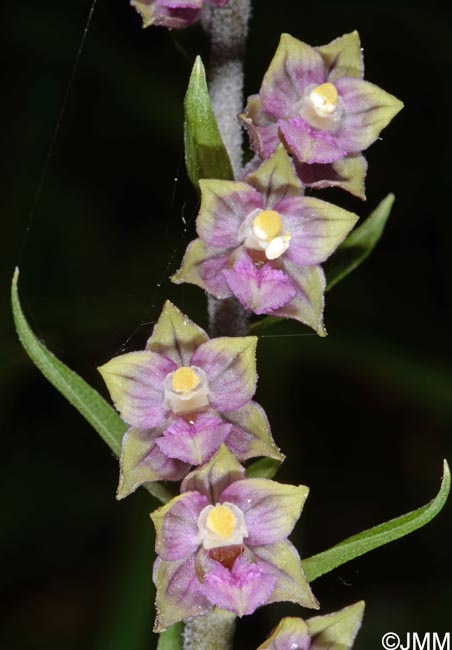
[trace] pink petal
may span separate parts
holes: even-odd
[[[264,208],[263,197],[255,188],[244,182],[236,181],[210,180],[200,180],[201,196],[201,205],[199,214],[197,218],[197,232],[200,238],[210,247],[220,249],[235,249],[240,243],[238,236],[239,229],[246,217],[255,210]]]
[[[203,369],[207,376],[210,392],[210,405],[220,413],[232,411],[242,406],[252,398],[255,392],[257,378],[255,361],[256,337],[221,337],[211,340],[201,345],[191,358],[191,365],[197,366]]]
[[[268,262],[258,270],[247,253],[243,252],[237,259],[232,268],[224,270],[223,274],[230,289],[240,302],[244,308],[252,310],[256,314],[272,313],[272,311],[281,307],[290,301],[296,295],[296,289],[288,276],[283,271],[273,268]]]
[[[217,416],[208,413],[199,415],[191,423],[182,418],[175,418],[156,443],[161,451],[171,458],[176,458],[192,465],[200,465],[208,461],[226,439],[232,428],[232,424],[225,423],[222,419]]]
[[[210,570],[204,577],[202,591],[209,601],[218,607],[236,613],[239,617],[251,614],[259,607],[267,603],[276,583],[276,577],[265,572],[256,564],[250,561],[245,555],[241,555],[235,560],[232,570],[225,568],[220,562],[212,561]]]
[[[141,351],[126,354],[115,357],[99,369],[106,383],[116,407],[124,421],[128,424],[143,429],[150,429],[163,424],[166,417],[167,411],[163,404],[163,382],[166,376],[177,368],[176,364],[167,357],[148,351]]]
[[[302,97],[304,89],[311,84],[320,84],[326,80],[326,69],[321,55],[312,47],[286,34],[283,34],[275,55],[264,77],[260,93],[263,106],[266,111],[277,118],[283,118],[292,114],[294,104]]]
[[[171,9],[197,9],[202,8],[203,0],[158,0],[158,4],[164,7]]]
[[[309,124],[301,118],[297,117],[293,117],[287,120],[279,120],[279,126],[281,135],[288,149],[300,162],[311,163],[330,163],[340,159],[348,153],[339,142],[337,138],[328,131],[311,128]]]
[[[160,632],[176,623],[192,616],[198,616],[210,610],[212,605],[202,592],[200,583],[195,570],[195,559],[192,555],[189,559],[176,562],[167,562],[157,559],[154,565],[153,578],[157,588],[156,604],[157,614],[154,631]]]
[[[243,512],[248,530],[248,535],[245,541],[249,545],[272,544],[284,540],[292,531],[295,524],[299,517],[309,490],[304,486],[297,486],[282,484],[266,479],[256,478],[236,481],[227,487],[221,496],[220,501],[233,503]]]
[[[165,561],[177,561],[191,556],[197,549],[200,543],[197,541],[198,533],[197,521],[201,512],[209,503],[207,497],[197,492],[186,492],[155,511],[151,515],[156,528],[156,554]]]

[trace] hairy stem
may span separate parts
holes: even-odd
[[[211,49],[208,70],[208,85],[213,108],[223,140],[230,157],[235,177],[239,177],[242,169],[242,129],[237,116],[243,110],[243,85],[244,79],[243,64],[248,26],[251,10],[251,0],[231,0],[227,6],[219,8],[204,5],[202,17],[203,26],[209,37]],[[232,649],[236,618],[234,614],[220,609],[214,608],[210,613],[185,621],[184,640],[184,650],[228,650]],[[211,336],[241,336],[247,334],[249,318],[248,314],[234,297],[219,301],[209,295],[208,304],[210,330]]]
[[[243,110],[243,96],[244,74],[243,66],[248,28],[248,24],[251,12],[251,0],[230,0],[227,6],[220,8],[214,8],[206,5],[203,10],[202,18],[203,26],[210,39],[210,57],[208,71],[209,92],[221,135],[229,154],[235,176],[239,176],[242,165],[242,129],[237,115]]]
[[[236,618],[234,614],[220,609],[215,608],[207,614],[189,619],[185,622],[184,637],[184,650],[228,650],[232,647]]]
[[[235,177],[239,177],[242,169],[242,154],[243,132],[237,115],[243,110],[244,60],[249,21],[251,13],[251,0],[231,0],[226,7],[216,8],[205,5],[202,15],[203,26],[210,39],[210,59],[208,69],[208,85],[213,108],[223,140],[230,157]],[[247,334],[249,316],[236,299],[218,300],[209,296],[208,305],[211,336],[241,336]]]

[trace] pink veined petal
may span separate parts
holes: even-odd
[[[156,443],[153,447],[141,462],[149,467],[149,468],[156,476],[155,480],[160,480],[179,481],[188,473],[189,469],[186,461],[182,462],[180,459],[176,459],[165,454]],[[156,442],[157,444],[159,439],[158,438]]]
[[[337,135],[339,145],[351,153],[358,153],[368,148],[378,137],[382,129],[386,127],[392,119],[401,109],[404,105],[398,99],[373,84],[361,79],[343,77],[337,81],[335,85],[342,98],[344,105],[344,112]]]
[[[200,14],[200,9],[190,6],[173,8],[166,6],[159,0],[131,0],[130,4],[134,7],[141,16],[143,21],[143,27],[147,27],[151,25],[178,29],[185,28],[197,21]]]
[[[251,148],[262,158],[266,159],[275,151],[280,142],[277,119],[265,112],[262,106],[261,100],[259,95],[253,95],[248,98],[247,106],[244,113],[239,116],[249,136]]]
[[[232,570],[225,568],[220,562],[212,561],[210,570],[204,577],[201,590],[208,600],[218,607],[232,612],[240,616],[252,614],[257,608],[267,603],[276,583],[276,577],[264,571],[255,563],[250,561],[245,555],[241,555],[235,560]]]
[[[203,369],[207,376],[210,392],[210,406],[220,413],[232,411],[242,406],[250,400],[255,393],[257,380],[255,360],[256,337],[220,337],[209,341],[201,345],[191,358],[191,365],[197,366]]]
[[[109,390],[114,403],[122,418],[127,424],[144,429],[151,429],[164,423],[167,413],[163,403],[163,383],[166,376],[177,368],[176,364],[167,357],[148,351],[140,351],[126,354],[115,357],[101,367],[99,369]]]
[[[203,0],[158,0],[158,4],[165,7],[169,9],[200,9],[203,4]]]
[[[277,118],[284,118],[293,114],[293,106],[302,97],[304,89],[311,84],[320,84],[326,80],[326,70],[324,62],[320,54],[313,48],[287,34],[283,34],[275,55],[264,77],[260,92],[261,101],[265,110],[271,115]]]
[[[207,291],[216,297],[223,299],[229,297],[231,293],[223,276],[222,272],[228,265],[230,257],[233,252],[232,250],[215,249],[211,248],[207,251],[209,256],[199,263],[198,268],[199,274],[205,284]]]
[[[184,477],[190,469],[189,465],[165,455],[159,448],[155,441],[161,434],[161,429],[144,430],[131,427],[127,432],[123,439],[120,463],[120,479],[117,496],[123,498],[133,492],[143,483],[164,480],[178,481]]]
[[[263,208],[263,196],[253,187],[244,182],[208,179],[200,181],[201,195],[201,205],[199,214],[197,218],[197,231],[200,238],[210,247],[221,249],[235,249],[240,242],[238,235],[240,227],[247,216],[255,210]]]
[[[153,578],[157,588],[156,604],[157,608],[157,616],[154,631],[161,632],[172,625],[189,617],[201,615],[211,609],[211,604],[202,592],[200,583],[195,570],[195,557],[192,556],[186,560],[174,562],[165,562],[158,558],[154,564]]]
[[[296,294],[296,289],[288,276],[283,271],[273,268],[268,262],[258,270],[247,253],[243,252],[237,259],[232,268],[224,270],[223,274],[230,290],[238,299],[244,308],[252,310],[256,314],[270,313],[288,303]]]
[[[160,450],[169,457],[176,458],[192,465],[201,465],[209,460],[227,438],[232,428],[231,424],[226,423],[218,416],[209,413],[200,415],[190,422],[182,418],[175,418],[156,443]]]
[[[242,407],[230,413],[224,414],[224,418],[233,425],[232,429],[225,443],[228,448],[239,461],[243,462],[251,458],[259,456],[266,456],[283,461],[284,457],[277,448],[272,436],[269,421],[263,408],[257,403],[252,400]]]
[[[245,540],[247,545],[253,545],[272,544],[284,540],[291,533],[296,522],[300,516],[301,511],[308,494],[308,489],[304,486],[297,486],[282,484],[266,479],[242,479],[228,486],[222,494],[219,501],[233,503],[243,512],[248,531],[248,535]]]
[[[348,153],[340,144],[336,136],[325,130],[320,130],[312,128],[306,121],[298,117],[293,117],[287,120],[279,120],[279,127],[282,138],[290,152],[301,162],[308,163],[330,163],[342,158]]]
[[[187,492],[177,497],[151,514],[156,528],[156,554],[165,561],[177,561],[191,556],[199,547],[197,521],[201,512],[209,503],[207,497],[197,492]]]

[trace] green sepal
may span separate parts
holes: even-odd
[[[365,187],[365,182],[367,171],[367,162],[365,158],[362,154],[351,154],[331,164],[331,166],[336,177],[325,183],[312,184],[312,188],[338,187],[348,192],[362,200],[366,200]]]
[[[349,650],[353,644],[361,625],[364,612],[365,603],[361,601],[337,612],[304,620],[300,618],[290,617],[283,618],[263,644],[257,650],[276,650],[281,647],[287,650],[291,647],[308,647],[312,650]]]
[[[267,460],[276,461],[278,468],[285,458],[276,445],[272,436],[269,423],[264,411],[257,403],[251,401],[238,409],[222,414],[224,420],[240,428],[253,437],[252,441],[249,445],[247,454],[239,456],[242,462],[254,457],[263,456],[268,457]]]
[[[269,602],[293,602],[305,607],[313,609],[319,609],[319,603],[312,592],[306,575],[298,554],[294,546],[287,540],[278,543],[259,546],[253,546],[253,553],[264,563],[268,563],[271,567],[270,572],[277,576],[277,581]]]
[[[209,462],[189,473],[182,482],[181,487],[181,492],[192,491],[197,491],[207,496],[211,503],[215,504],[222,493],[229,484],[245,477],[245,471],[244,469],[225,445],[222,445]]]
[[[119,500],[124,499],[136,490],[140,486],[145,485],[149,491],[153,490],[155,485],[164,498],[159,499],[163,503],[167,503],[174,495],[168,490],[156,482],[160,480],[164,480],[164,478],[154,470],[146,460],[155,441],[156,435],[154,430],[139,429],[132,426],[126,433],[123,439],[122,450],[120,460],[120,477],[116,497]],[[174,476],[174,480],[180,480],[184,475],[190,466],[181,464],[181,470],[180,474]]]
[[[154,564],[153,579],[157,589],[156,594],[156,614],[153,631],[160,634],[185,619],[202,614],[212,608],[206,599],[204,610],[199,608],[199,604],[182,595],[187,593],[187,587],[183,579],[188,573],[194,574],[195,568],[195,556],[180,560],[167,562],[157,559]]]
[[[158,642],[157,646],[157,650],[183,650],[183,629],[184,627],[182,621],[172,626],[165,631],[160,633]]]
[[[445,504],[450,490],[450,471],[446,460],[444,460],[444,471],[440,489],[436,497],[426,505],[418,509],[365,531],[349,538],[327,550],[302,561],[307,577],[310,582],[341,565],[374,549],[405,536],[430,522],[441,510]]]
[[[359,35],[356,30],[335,39],[326,45],[315,48],[321,55],[330,73],[328,77],[328,82],[333,82],[341,77],[353,77],[362,78],[364,71],[364,64]]]
[[[266,209],[271,209],[273,205],[288,197],[299,197],[303,192],[302,185],[296,174],[291,160],[282,144],[280,144],[274,153],[253,173],[247,176],[246,182],[260,192],[265,198],[264,205]]]
[[[298,286],[303,297],[298,293],[291,301],[277,310],[278,315],[282,317],[294,319],[312,328],[318,335],[323,337],[327,335],[323,322],[325,279],[324,272],[320,266],[300,267],[287,260],[285,263],[285,271]]]
[[[306,621],[309,632],[312,638],[311,650],[324,650],[326,647],[329,650],[347,650],[351,648],[361,625],[365,607],[364,601],[360,601],[355,604],[333,613],[322,616],[314,617]]]
[[[270,635],[256,650],[277,650],[281,647],[283,650],[287,650],[292,647],[292,640],[296,638],[296,648],[303,647],[297,643],[299,639],[305,641],[306,647],[310,647],[309,638],[309,631],[306,623],[302,618],[288,617],[284,617],[274,629]]]
[[[103,379],[111,396],[114,405],[126,422],[129,422],[128,415],[130,415],[130,387],[135,381],[140,371],[145,369],[156,359],[157,355],[147,350],[140,350],[119,355],[114,357],[107,362],[97,368]]]
[[[207,261],[212,257],[217,257],[219,253],[218,249],[210,248],[199,238],[192,241],[188,246],[182,262],[181,266],[177,272],[170,277],[171,281],[176,284],[188,283],[193,284],[208,292],[207,286],[202,277],[201,271],[203,263]],[[231,295],[229,291],[227,293],[215,295],[216,299],[225,299]],[[231,253],[228,250],[225,254],[225,266]]]
[[[132,4],[141,17],[142,21],[142,27],[147,28],[153,25],[155,20],[155,12],[154,3],[150,4],[147,0],[134,0],[136,1]]]
[[[164,304],[162,312],[147,343],[146,348],[153,352],[164,355],[180,365],[188,365],[192,355],[198,347],[209,339],[205,331],[193,322],[168,300]]]
[[[360,265],[371,253],[382,236],[385,226],[390,214],[395,198],[393,194],[389,194],[377,207],[363,223],[350,234],[326,263],[324,266],[327,282],[326,290],[330,289]]]
[[[33,332],[27,322],[19,300],[18,289],[19,270],[16,269],[13,277],[11,294],[13,317],[19,340],[30,358],[46,378],[85,418],[102,438],[118,458],[120,456],[122,439],[127,429],[126,425],[115,411],[98,392],[48,350],[38,339]],[[157,483],[146,487],[151,494],[163,503],[172,497],[165,488]]]
[[[209,96],[204,66],[200,57],[198,55],[193,67],[184,101],[184,113],[185,117],[184,128],[185,158],[188,175],[194,186],[198,187],[199,180],[203,178],[212,178],[230,180],[234,178],[230,159],[220,134]]]

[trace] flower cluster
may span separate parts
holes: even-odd
[[[225,337],[210,339],[205,332],[168,301],[165,306],[144,351],[131,352],[114,358],[99,369],[106,383],[116,407],[129,428],[123,440],[118,498],[123,498],[145,482],[164,480],[178,481],[190,471],[191,467],[204,464],[224,442],[241,462],[257,456],[265,456],[280,460],[284,458],[273,442],[267,418],[262,408],[253,399],[257,379],[255,357],[256,337]]]
[[[156,530],[156,549],[158,558],[154,568],[154,578],[157,588],[157,618],[155,629],[159,631],[183,619],[208,612],[214,605],[241,616],[253,613],[258,606],[276,601],[289,600],[305,607],[317,608],[318,604],[305,578],[298,553],[287,539],[299,516],[308,492],[305,486],[283,485],[267,479],[246,479],[244,469],[223,445],[209,463],[189,474],[181,484],[181,495],[151,514]]]
[[[154,25],[178,29],[187,27],[199,20],[202,7],[206,4],[216,8],[225,6],[230,0],[131,0],[131,4],[138,12],[141,16],[144,28]]]
[[[197,221],[198,238],[189,245],[180,270],[172,277],[175,283],[188,282],[198,285],[218,299],[235,296],[244,308],[255,313],[295,319],[311,327],[320,335],[324,335],[323,316],[325,280],[321,265],[335,252],[359,219],[355,214],[316,198],[305,195],[305,187],[321,188],[339,186],[364,199],[364,182],[367,164],[361,152],[369,147],[403,106],[398,99],[363,79],[363,60],[358,34],[354,32],[343,36],[322,47],[314,48],[288,35],[284,35],[262,83],[260,93],[249,98],[245,111],[240,117],[249,134],[251,146],[257,154],[243,179],[234,181],[200,180],[201,206]]]
[[[143,484],[155,481],[180,481],[180,493],[151,514],[156,530],[156,561],[154,567],[158,611],[154,630],[161,631],[182,620],[207,613],[215,606],[241,617],[268,603],[287,600],[316,610],[319,606],[303,572],[300,557],[288,538],[296,524],[309,491],[307,487],[280,484],[243,465],[250,459],[261,456],[279,463],[285,459],[274,442],[265,412],[253,399],[256,388],[256,336],[212,338],[168,301],[144,350],[120,355],[99,368],[115,405],[128,428],[123,440],[118,498],[123,498]],[[189,246],[173,281],[196,284],[219,300],[234,297],[250,312],[296,319],[324,335],[323,315],[325,280],[322,264],[335,252],[357,223],[357,215],[320,199],[305,194],[305,188],[341,187],[363,198],[367,163],[362,155],[403,105],[394,97],[363,79],[363,59],[356,31],[316,49],[284,34],[257,95],[250,96],[241,119],[256,155],[239,180],[201,179],[201,205],[197,220],[197,238]],[[359,603],[335,613],[308,619],[285,618],[258,650],[297,650],[350,649],[361,623],[364,604]],[[145,23],[180,29],[196,21],[204,4],[222,8],[228,0],[131,0]]]
[[[188,248],[180,270],[173,277],[173,281],[194,283],[221,299],[234,295],[244,307],[256,313],[297,319],[323,334],[323,297],[325,286],[324,274],[320,265],[332,254],[354,226],[358,218],[355,214],[319,199],[304,195],[302,185],[284,148],[280,145],[275,153],[254,172],[241,181],[204,180],[200,182],[201,192],[201,206],[197,221],[198,238]]]
[[[319,188],[338,185],[364,198],[364,180],[367,164],[361,153],[376,141],[381,131],[403,107],[403,103],[387,92],[363,79],[364,73],[363,57],[358,33],[354,32],[336,39],[327,45],[314,48],[284,33],[275,55],[264,77],[259,94],[249,97],[245,111],[240,117],[249,134],[251,147],[262,158],[269,158],[281,141],[296,161],[297,169],[304,184]]]

